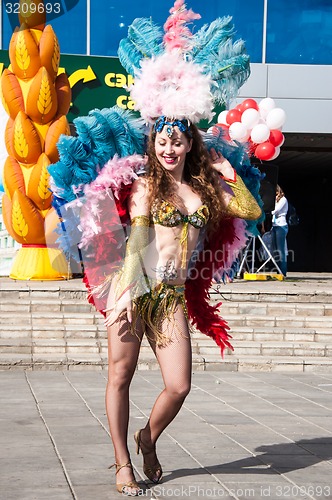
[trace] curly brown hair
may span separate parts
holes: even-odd
[[[209,207],[210,216],[207,228],[210,233],[217,228],[221,218],[225,215],[225,203],[222,194],[223,190],[220,181],[219,173],[212,167],[210,156],[203,142],[201,134],[196,126],[192,124],[190,126],[190,132],[184,132],[189,142],[192,138],[192,145],[191,150],[187,153],[184,168],[184,179],[189,185],[195,193],[199,195],[203,203]],[[165,200],[171,202],[179,208],[183,208],[183,204],[175,192],[175,184],[173,178],[169,172],[161,165],[156,156],[155,149],[155,143],[156,133],[153,127],[149,136],[147,149],[148,159],[148,171],[146,176],[149,192],[149,198],[151,202]]]

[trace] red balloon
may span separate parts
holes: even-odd
[[[242,112],[243,111],[247,109],[251,109],[250,108],[258,110],[259,108],[258,103],[253,99],[249,99],[251,98],[244,100],[241,104],[242,108]]]
[[[241,115],[242,113],[238,110],[234,108],[235,109],[232,109],[227,113],[226,118],[227,123],[230,125],[235,122],[240,122],[241,120]]]
[[[255,151],[255,155],[258,159],[265,160],[265,161],[269,160],[274,156],[275,152],[275,147],[272,143],[268,142],[263,142],[256,147]]]
[[[243,104],[240,104],[236,106],[235,109],[239,111],[240,111],[241,115],[243,113],[244,109],[242,105]]]
[[[217,123],[214,127],[214,129],[219,128],[223,129],[222,130],[222,136],[225,140],[230,141],[231,139],[229,135],[229,127],[226,125],[221,123]],[[218,135],[218,131],[217,129],[215,134],[213,129],[212,131],[213,135]]]
[[[277,129],[272,129],[270,132],[269,141],[276,147],[281,145],[284,139],[284,137],[281,131]]]

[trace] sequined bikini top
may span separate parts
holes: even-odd
[[[188,236],[188,224],[192,225],[195,228],[200,229],[207,224],[209,217],[209,208],[205,205],[201,205],[194,213],[186,215],[182,213],[179,209],[169,202],[164,200],[160,203],[154,202],[151,208],[151,219],[154,224],[156,224],[168,227],[173,227],[183,225],[180,238],[180,242],[182,249],[181,268],[185,268],[187,260]]]
[[[177,208],[174,205],[167,201],[162,201],[160,204],[154,203],[151,208],[151,218],[153,223],[161,225],[168,227],[172,227],[177,226],[183,224],[189,224],[198,229],[199,229],[206,225],[209,219],[209,208],[205,205],[200,206],[195,212],[191,214],[185,215]]]

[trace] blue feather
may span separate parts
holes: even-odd
[[[57,205],[57,210],[61,221],[58,225],[55,231],[59,236],[56,242],[68,259],[73,258],[75,261],[80,262],[81,256],[78,246],[82,236],[80,228],[80,211],[78,207],[73,206],[68,203]]]
[[[193,43],[192,56],[196,63],[205,64],[206,58],[207,60],[212,52],[218,52],[220,45],[233,36],[235,32],[231,16],[222,17],[217,19],[210,24],[205,24],[194,36],[192,40]]]
[[[140,67],[141,60],[144,58],[141,52],[139,52],[128,38],[121,40],[119,44],[118,50],[118,54],[119,60],[121,64],[128,74],[135,75],[136,69]]]
[[[139,68],[141,59],[158,55],[163,51],[162,38],[163,40],[163,33],[160,27],[152,22],[152,20],[147,18],[136,18],[128,29],[128,38],[121,40],[118,51],[118,56],[122,65],[128,73],[135,74],[135,69]]]
[[[134,154],[144,154],[145,134],[145,128],[144,121],[135,117],[132,113],[126,110],[120,110],[122,108],[114,107],[110,109],[105,109],[101,111],[105,117],[108,123],[112,124],[112,131],[116,147],[116,153],[121,157],[122,157]]]
[[[233,43],[232,38],[234,34],[234,29],[231,23],[232,18],[229,16],[214,21],[209,26],[205,25],[194,37],[194,47],[192,53],[192,57],[194,62],[201,65],[204,73],[209,74],[214,82],[211,91],[216,102],[228,104],[229,100],[235,97],[238,93],[239,89],[249,77],[250,73],[250,64],[249,57],[245,52],[245,46],[243,40],[238,40]]]
[[[62,135],[57,144],[60,158],[58,162],[49,166],[49,172],[56,187],[56,194],[69,202],[82,195],[84,189],[78,189],[78,187],[92,182],[97,176],[103,165],[116,154],[121,157],[136,154],[143,154],[145,142],[145,128],[143,120],[136,118],[132,112],[115,106],[101,110],[95,109],[89,112],[88,116],[78,118],[74,120],[77,133],[77,137]]]

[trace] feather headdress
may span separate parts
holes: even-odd
[[[213,115],[213,109],[216,104],[227,104],[228,100],[236,96],[240,87],[250,75],[249,58],[245,53],[243,40],[232,42],[234,30],[229,16],[217,19],[209,25],[204,25],[195,35],[187,25],[202,17],[190,9],[188,10],[183,0],[176,0],[164,25],[165,34],[161,39],[161,30],[149,19],[136,19],[129,28],[127,38],[121,41],[118,54],[121,63],[127,71],[135,75],[135,83],[130,89],[131,96],[135,103],[135,108],[146,122],[153,123],[161,114],[170,118],[189,119],[193,124],[205,119],[211,122]]]

